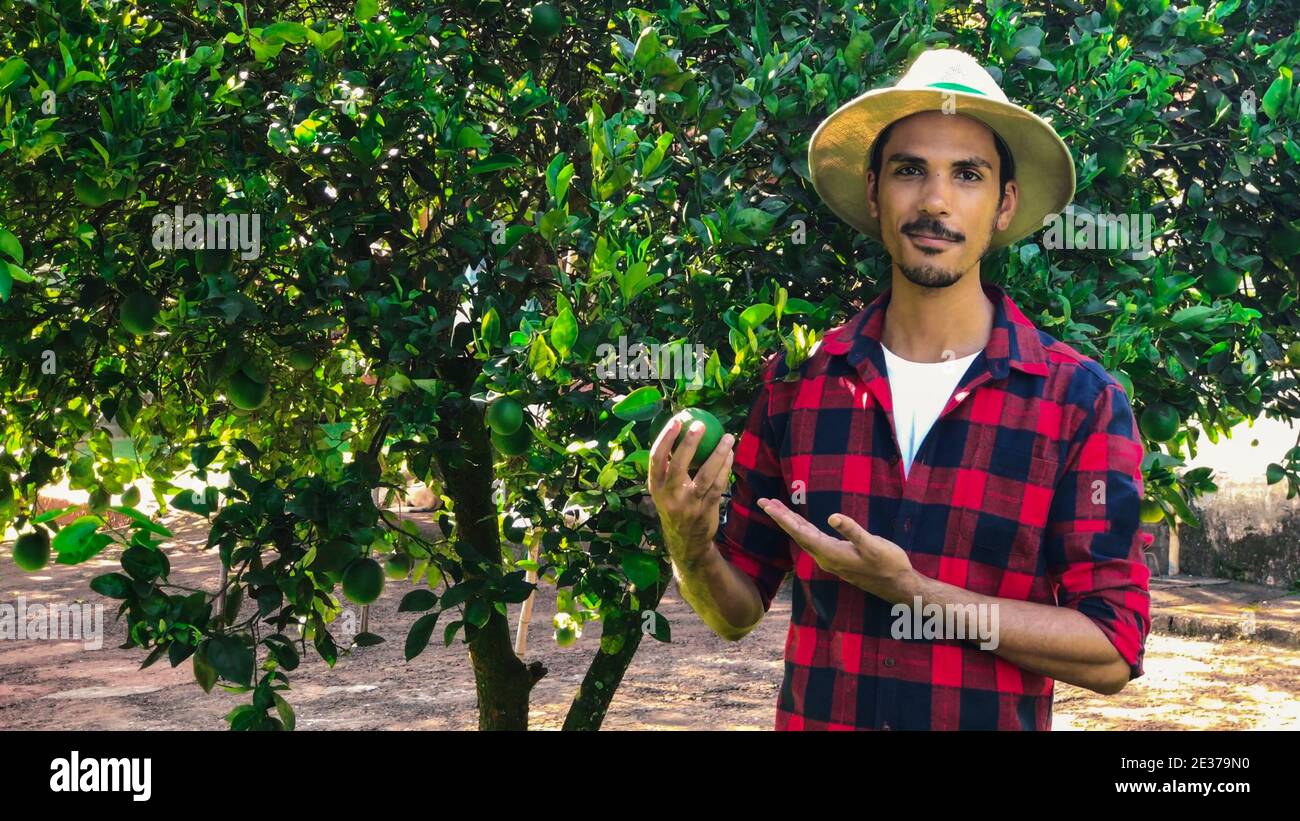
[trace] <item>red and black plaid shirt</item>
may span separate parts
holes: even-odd
[[[1074,608],[1095,622],[1131,667],[1131,679],[1141,675],[1145,639],[1150,628],[1148,579],[1143,550],[1152,538],[1139,528],[1143,449],[1127,395],[1101,365],[1038,329],[997,285],[983,284],[996,312],[990,340],[968,369],[917,452],[906,479],[895,437],[890,388],[880,342],[890,290],[847,323],[831,331],[790,381],[784,355],[775,355],[764,368],[764,380],[736,448],[734,486],[716,542],[722,556],[756,581],[766,611],[789,570],[795,574],[783,680],[777,703],[776,729],[1050,729],[1054,682],[979,648],[978,640],[894,639],[892,605],[822,570],[755,502],[762,497],[779,498],[828,535],[840,537],[826,519],[839,512],[906,550],[917,572],[984,595]]]

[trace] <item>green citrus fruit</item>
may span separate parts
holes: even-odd
[[[578,624],[571,614],[560,612],[553,616],[554,636],[555,641],[562,647],[568,647],[575,643],[578,637]]]
[[[1215,264],[1201,278],[1202,285],[1207,292],[1215,296],[1226,296],[1237,292],[1240,282],[1239,274],[1227,266]]]
[[[410,574],[412,567],[412,561],[410,557],[403,553],[392,553],[385,562],[385,573],[389,579],[398,580],[406,579]]]
[[[1142,522],[1149,523],[1156,523],[1164,520],[1164,512],[1161,506],[1157,501],[1147,498],[1142,498],[1140,505],[1140,517]]]
[[[1181,420],[1177,410],[1167,403],[1163,402],[1156,402],[1146,408],[1143,412],[1139,423],[1139,427],[1143,435],[1152,440],[1162,442],[1172,439],[1177,432]]]
[[[143,292],[134,292],[125,297],[119,307],[119,322],[124,329],[135,335],[142,335],[150,333],[156,327],[156,317],[161,307],[159,301],[150,294]]]
[[[77,198],[84,204],[91,207],[99,207],[115,197],[118,192],[113,189],[102,187],[85,175],[78,173],[74,182],[74,192]]]
[[[265,383],[256,381],[241,370],[232,374],[228,381],[226,392],[231,402],[235,407],[245,410],[254,410],[261,407],[267,400],[269,393],[268,387]]]
[[[1118,142],[1111,140],[1105,140],[1100,146],[1098,152],[1098,164],[1104,175],[1111,178],[1119,178],[1125,170],[1126,157],[1124,147]]]
[[[528,426],[523,426],[514,433],[509,435],[502,435],[494,431],[489,435],[494,446],[503,454],[509,456],[518,456],[528,451],[533,439],[531,430]]]
[[[311,570],[329,573],[340,573],[360,556],[360,547],[352,542],[340,539],[334,539],[317,546],[317,553],[311,565]]]
[[[48,563],[50,555],[50,540],[47,532],[43,530],[37,530],[19,536],[13,547],[13,558],[16,565],[21,569],[27,572],[42,570]]]
[[[524,423],[524,410],[519,402],[509,397],[501,397],[489,405],[486,415],[487,424],[494,432],[503,436],[507,436],[517,433]]]
[[[366,605],[375,601],[382,592],[384,585],[384,571],[376,560],[367,557],[357,559],[351,563],[343,573],[342,581],[344,597],[357,604]]]
[[[691,425],[697,420],[704,424],[704,431],[698,443],[696,451],[690,465],[691,470],[698,470],[712,453],[718,444],[723,434],[723,428],[718,419],[708,411],[696,408],[688,408],[673,417],[683,419],[683,423],[673,448],[681,445],[688,432]]]
[[[529,29],[539,40],[546,40],[552,38],[559,32],[564,22],[564,15],[551,4],[543,2],[533,6],[531,10],[531,18]]]
[[[295,349],[289,354],[288,361],[291,367],[297,371],[310,371],[314,369],[316,365],[316,359],[310,350],[302,349]]]

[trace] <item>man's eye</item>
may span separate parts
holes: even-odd
[[[968,169],[964,169],[961,173],[968,176],[963,178],[969,181],[980,181],[982,178],[978,173]]]
[[[915,166],[903,166],[898,169],[897,173],[900,175],[904,175],[904,172],[911,171],[916,171],[920,172],[920,169]]]

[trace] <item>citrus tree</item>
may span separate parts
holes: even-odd
[[[80,563],[113,545],[123,569],[94,579],[93,590],[116,601],[145,663],[191,661],[198,683],[250,694],[227,718],[233,729],[292,729],[290,675],[311,652],[332,666],[347,651],[330,631],[344,604],[376,601],[388,575],[415,582],[398,605],[413,620],[403,641],[408,662],[435,640],[465,643],[476,676],[481,729],[522,728],[543,663],[521,661],[510,644],[507,608],[546,583],[559,587],[555,639],[565,646],[599,625],[599,646],[564,726],[597,729],[642,638],[671,639],[668,621],[656,609],[671,572],[644,488],[649,443],[674,410],[705,407],[738,432],[770,356],[800,364],[820,337],[888,283],[888,259],[821,207],[807,180],[807,137],[835,106],[896,76],[921,49],[953,44],[981,57],[1013,98],[1050,117],[1076,157],[1080,209],[1153,216],[1155,253],[1050,246],[1035,236],[987,258],[981,276],[1002,283],[1041,326],[1107,366],[1131,394],[1149,445],[1147,514],[1195,523],[1187,500],[1214,487],[1208,472],[1175,470],[1199,442],[1260,414],[1297,415],[1295,276],[1300,260],[1294,67],[1300,43],[1284,2],[1226,2],[1175,9],[1166,2],[1050,3],[504,3],[500,2],[76,3],[0,0],[0,196],[0,523],[20,531],[19,567]],[[171,532],[140,508],[143,479],[158,505],[208,516],[219,590],[175,585],[161,544]],[[697,374],[606,367],[634,344],[703,349]],[[442,497],[436,531],[419,530],[374,500],[400,494],[413,476]],[[63,479],[90,493],[90,513],[62,527],[36,503],[40,488]],[[1300,448],[1281,455],[1269,478],[1300,489]],[[113,446],[109,421],[130,437],[129,453]],[[130,525],[108,527],[110,510]]]

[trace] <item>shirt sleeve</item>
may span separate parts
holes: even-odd
[[[1143,553],[1151,538],[1139,526],[1139,505],[1144,492],[1141,468],[1144,450],[1128,398],[1118,383],[1106,382],[1099,393],[1087,418],[1071,441],[1066,464],[1051,504],[1045,542],[1048,570],[1059,605],[1077,610],[1095,622],[1130,667],[1130,680],[1142,676],[1145,642],[1151,626],[1149,584],[1150,572]]]
[[[736,444],[733,471],[736,478],[715,543],[723,558],[754,580],[761,595],[764,613],[768,612],[772,601],[792,566],[792,539],[772,518],[755,504],[758,498],[777,498],[790,504],[789,491],[782,473],[779,458],[779,442],[769,415],[772,386],[771,378],[765,378],[753,403],[743,431]],[[763,370],[769,375],[777,370],[775,358],[772,366]]]

